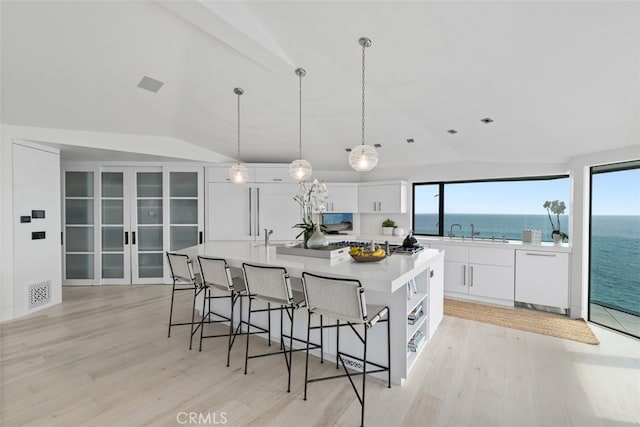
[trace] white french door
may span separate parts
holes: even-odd
[[[164,228],[163,224],[164,198],[163,174],[161,168],[127,168],[103,167],[101,173],[101,204],[100,208],[101,244],[101,284],[129,284],[162,283],[164,276]]]

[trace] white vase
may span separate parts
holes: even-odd
[[[400,227],[396,227],[393,231],[393,235],[396,236],[403,236],[404,234],[404,229]]]
[[[382,234],[385,235],[392,235],[393,233],[394,227],[382,227]]]
[[[563,238],[562,234],[557,233],[553,233],[555,234],[552,234],[553,241],[555,245],[560,245],[562,242]]]
[[[328,247],[329,243],[328,238],[321,232],[319,224],[317,224],[314,232],[307,242],[307,248],[312,249],[317,249],[325,247]]]

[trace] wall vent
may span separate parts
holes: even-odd
[[[36,308],[49,303],[51,296],[51,280],[46,280],[48,281],[44,281],[31,284],[28,287],[28,309],[32,310]]]

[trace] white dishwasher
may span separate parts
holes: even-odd
[[[516,250],[515,269],[515,302],[541,305],[565,309],[569,308],[569,254],[561,252],[526,250]]]

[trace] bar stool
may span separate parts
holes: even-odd
[[[187,255],[175,253],[167,252],[167,256],[173,283],[172,288],[170,311],[168,333],[168,337],[170,337],[172,326],[191,325],[189,348],[191,351],[193,336],[201,326],[203,322],[198,322],[198,326],[194,330],[195,320],[195,305],[197,296],[205,289],[202,285],[201,275],[194,273],[192,262]],[[178,291],[193,291],[193,297],[191,322],[183,322],[173,323],[172,320],[175,292]]]
[[[242,298],[248,295],[243,277],[232,277],[231,271],[225,259],[202,256],[197,256],[198,262],[203,285],[207,290],[203,298],[202,311],[203,315],[201,321],[200,332],[200,341],[199,350],[202,351],[202,341],[207,338],[228,337],[227,364],[227,368],[229,366],[230,352],[236,337],[241,330],[242,324],[247,322],[242,322]],[[218,323],[221,322],[229,322],[229,333],[209,335],[204,335],[204,323]],[[211,309],[211,301],[226,298],[230,299],[230,313],[229,317],[223,315],[215,312]],[[236,327],[234,320],[235,303],[239,300],[240,320]],[[226,295],[211,295],[212,288],[229,293]],[[210,316],[215,316],[218,320],[212,320]]]
[[[279,354],[284,354],[288,375],[288,381],[287,392],[290,392],[292,352],[304,350],[304,348],[293,350],[293,340],[304,341],[293,337],[294,315],[295,310],[304,306],[304,294],[299,291],[292,290],[290,278],[285,268],[272,266],[262,266],[243,263],[243,268],[246,284],[249,294],[248,325],[245,356],[245,376],[247,373],[248,359]],[[252,313],[266,312],[269,318],[272,311],[280,311],[280,351],[258,354],[249,356],[250,333]],[[288,335],[283,334],[283,312],[286,312],[290,322],[290,330]],[[253,309],[253,300],[260,300],[267,303],[267,309]],[[289,345],[287,351],[284,341],[285,337],[289,339]],[[270,326],[267,331],[255,332],[258,333],[269,333],[270,340]],[[279,306],[273,309],[270,303],[274,303]]]
[[[366,305],[364,289],[359,280],[328,277],[302,272],[303,286],[308,315],[307,342],[312,329],[319,329],[321,334],[324,328],[336,328],[336,369],[341,364],[344,369],[345,374],[322,377],[312,379],[308,378],[309,345],[306,353],[304,399],[307,400],[307,383],[344,377],[348,378],[361,406],[361,425],[364,425],[366,380],[367,374],[379,372],[387,372],[388,387],[391,388],[390,351],[390,312],[388,306]],[[367,360],[367,353],[368,331],[379,322],[387,322],[387,367]],[[363,345],[363,358],[341,352],[339,348],[339,332],[341,327],[349,327]],[[311,326],[312,316],[317,314],[336,319],[336,324],[330,325]],[[350,372],[347,368],[343,356],[362,362],[362,372]],[[352,377],[362,374],[362,383],[360,393]],[[355,328],[359,325],[363,325],[362,333]],[[367,365],[371,365],[375,368],[367,371]]]

